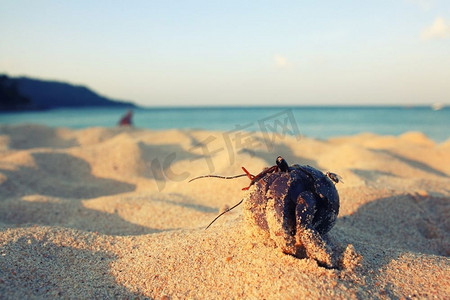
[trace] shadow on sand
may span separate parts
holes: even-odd
[[[44,237],[39,240],[32,237],[23,237],[2,246],[1,252],[3,256],[0,262],[1,279],[0,284],[0,294],[7,298],[40,298],[44,299],[55,298],[100,299],[125,299],[146,298],[142,295],[137,294],[118,284],[116,280],[110,273],[110,265],[118,258],[111,254],[100,251],[91,251],[58,245]]]
[[[82,204],[82,199],[87,199],[120,194],[136,190],[134,185],[116,180],[94,176],[88,163],[82,159],[63,153],[52,153],[40,152],[32,154],[37,167],[20,167],[16,170],[0,169],[7,179],[1,184],[0,195],[0,222],[20,226],[28,224],[37,224],[55,226],[60,226],[111,235],[135,235],[159,232],[161,231],[131,223],[123,219],[117,214],[112,214],[87,208]]]
[[[447,177],[449,176],[445,173],[432,167],[425,163],[413,159],[407,158],[401,155],[395,153],[391,151],[382,149],[373,149],[372,151],[379,153],[385,154],[406,164],[413,168],[415,168],[431,174],[437,176]]]
[[[45,148],[67,148],[77,146],[79,145],[78,141],[74,138],[66,139],[60,136],[58,129],[40,125],[21,125],[17,126],[8,126],[0,127],[0,134],[4,134],[9,136],[9,149],[20,149]],[[39,139],[35,138],[39,136]]]
[[[449,224],[450,198],[441,197],[421,197],[417,195],[405,194],[391,197],[378,199],[361,206],[353,215],[340,217],[331,233],[332,239],[336,239],[340,245],[353,244],[355,250],[363,256],[363,264],[369,272],[358,274],[365,277],[367,288],[373,291],[380,290],[381,286],[376,277],[384,278],[384,268],[394,260],[398,260],[406,253],[419,256],[424,254],[428,255],[445,257],[450,255],[449,241],[450,223]],[[395,291],[388,284],[383,292],[389,298],[397,298]],[[365,293],[359,296],[364,297]]]
[[[2,183],[1,195],[6,196],[21,196],[33,194],[37,194],[55,197],[82,199],[111,195],[134,191],[135,185],[111,179],[93,176],[89,163],[82,159],[65,153],[49,152],[39,152],[31,154],[37,167],[26,167],[22,166],[15,170],[0,169],[0,172],[4,174],[8,179]]]

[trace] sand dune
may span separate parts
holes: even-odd
[[[213,298],[322,299],[349,298],[450,298],[450,139],[438,145],[421,133],[411,132],[397,137],[366,134],[322,140],[278,136],[271,148],[258,132],[241,144],[224,139],[224,133],[193,130],[156,131],[128,128],[96,128],[73,130],[33,125],[0,126],[0,298],[143,298],[166,299],[191,298],[209,299]],[[219,212],[241,200],[245,193],[241,188],[248,185],[248,179],[223,180],[211,178],[188,183],[189,179],[199,175],[212,173],[226,175],[240,174],[242,165],[254,173],[274,164],[277,155],[282,155],[289,163],[308,164],[324,171],[330,170],[345,178],[337,186],[341,199],[341,209],[337,223],[327,237],[340,262],[336,268],[328,269],[319,266],[315,260],[295,258],[253,238],[245,224],[241,206],[223,216],[208,230],[203,229]]]

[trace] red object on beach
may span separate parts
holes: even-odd
[[[132,117],[133,113],[130,109],[120,120],[119,122],[119,126],[132,126]]]

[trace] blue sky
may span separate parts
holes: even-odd
[[[41,1],[3,0],[0,4],[0,72],[13,76],[22,75],[86,85],[103,95],[118,99],[131,100],[143,105],[300,105],[323,104],[428,104],[438,102],[450,104],[450,0],[332,1]]]

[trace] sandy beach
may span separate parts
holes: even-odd
[[[4,126],[0,127],[0,299],[94,298],[207,299],[340,299],[382,298],[407,299],[450,299],[450,140],[437,144],[420,132],[409,132],[397,137],[365,134],[321,140],[304,137],[275,136],[268,144],[267,137],[255,133],[243,140],[225,138],[223,132],[192,130],[172,130],[156,131],[133,128],[93,128],[78,130],[31,125]],[[242,206],[222,216],[208,230],[204,229],[214,217],[243,198],[247,192],[240,190],[250,183],[246,177],[230,180],[210,178],[187,183],[190,178],[205,174],[233,175],[242,173],[241,165],[256,175],[265,167],[274,165],[277,155],[282,155],[289,163],[306,164],[339,174],[345,182],[336,184],[341,203],[338,221],[327,237],[340,262],[335,268],[323,268],[313,259],[298,259],[254,238],[245,223]]]

